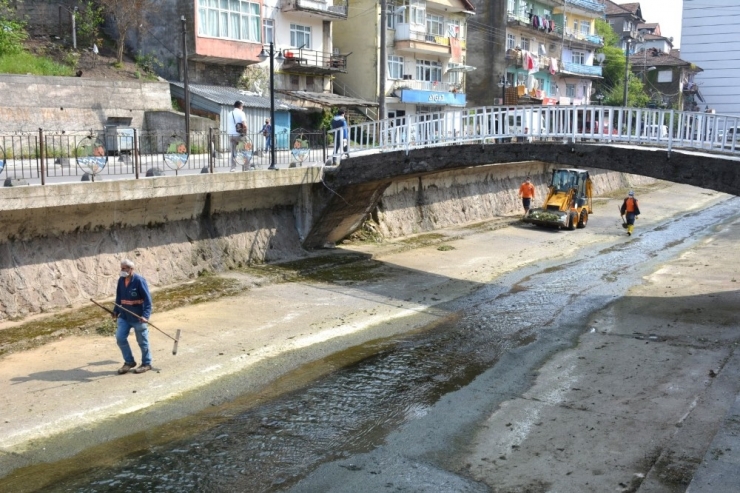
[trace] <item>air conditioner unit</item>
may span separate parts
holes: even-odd
[[[338,47],[334,47],[333,50],[333,55],[337,56],[340,55],[340,49]]]
[[[412,74],[403,74],[403,80],[412,80]]]

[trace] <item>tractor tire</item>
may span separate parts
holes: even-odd
[[[588,212],[584,209],[583,209],[580,214],[578,222],[577,227],[581,229],[585,228],[588,222],[589,217]]]
[[[576,229],[576,226],[578,221],[578,217],[576,213],[572,211],[569,215],[568,226],[567,224],[567,229],[571,231]]]

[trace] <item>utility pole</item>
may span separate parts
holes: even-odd
[[[182,27],[182,43],[183,65],[184,98],[185,110],[185,141],[188,154],[190,153],[190,101],[189,88],[187,52],[186,23],[185,15],[181,17]]]
[[[379,91],[378,102],[379,106],[378,117],[379,120],[384,120],[386,116],[385,94],[387,58],[386,48],[387,20],[387,0],[380,0],[380,33],[379,40],[380,44],[379,59]]]

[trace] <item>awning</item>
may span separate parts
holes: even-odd
[[[324,106],[335,107],[345,106],[348,107],[371,107],[378,106],[378,103],[376,102],[329,93],[322,93],[302,91],[278,90],[276,88],[276,92]]]

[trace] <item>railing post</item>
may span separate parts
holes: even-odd
[[[209,127],[208,142],[208,161],[209,173],[214,174],[214,157],[215,147],[213,137],[213,127]]]
[[[133,144],[134,148],[134,163],[133,163],[135,175],[135,179],[139,179],[140,160],[139,145],[138,132],[135,127],[133,131],[134,133],[134,140]]]
[[[327,159],[327,153],[328,137],[328,133],[326,129],[324,129],[323,132],[323,163],[326,163]]]
[[[670,152],[672,149],[673,140],[674,128],[674,121],[675,111],[671,109],[670,114],[670,120],[669,118],[670,123],[668,135],[668,151]]]
[[[45,173],[46,169],[45,162],[45,150],[43,129],[39,127],[39,145],[40,167],[40,171],[41,185],[45,185]]]

